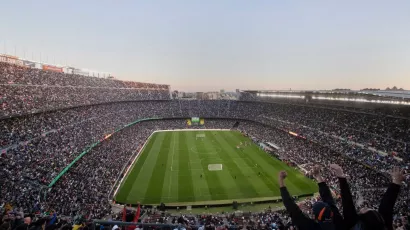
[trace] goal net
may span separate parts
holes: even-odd
[[[205,138],[205,134],[196,134],[196,140],[200,139],[204,139]]]
[[[208,170],[211,171],[218,171],[222,170],[222,164],[209,164],[208,166]]]

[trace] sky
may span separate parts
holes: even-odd
[[[0,53],[6,53],[29,59],[110,73],[119,79],[154,83],[169,84],[173,90],[190,91],[208,91],[245,89],[276,90],[295,89],[300,90],[346,88],[356,89],[365,88],[383,88],[395,86],[410,89],[410,0],[389,1],[381,0],[339,1],[317,0],[312,1],[232,0],[151,0],[147,1],[129,0],[110,1],[100,0],[76,0],[64,1],[46,0],[30,1],[16,0],[10,1],[0,0]]]

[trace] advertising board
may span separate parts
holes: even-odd
[[[51,71],[55,72],[59,72],[62,73],[63,71],[63,69],[59,67],[48,65],[43,65],[43,70]]]

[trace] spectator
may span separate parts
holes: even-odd
[[[393,208],[400,190],[400,186],[404,180],[404,174],[400,169],[396,168],[392,171],[392,182],[383,197],[379,207],[378,211],[370,209],[362,209],[359,214],[357,214],[354,206],[353,201],[347,181],[342,169],[339,165],[333,164],[332,163],[331,167],[334,172],[339,179],[342,197],[343,207],[343,212],[345,219],[346,224],[349,229],[353,227],[356,229],[370,230],[371,229],[377,230],[378,229],[393,229]]]
[[[332,210],[329,205],[324,202],[318,202],[313,205],[313,209],[314,219],[311,219],[304,214],[296,204],[293,199],[290,195],[285,185],[284,181],[287,175],[288,174],[284,171],[279,172],[279,182],[282,200],[294,223],[300,230],[307,229],[307,230],[322,229],[331,230],[336,228],[333,222],[333,217],[334,215]]]
[[[278,100],[266,102],[254,97],[249,101],[217,100],[212,101],[198,100],[169,100],[169,86],[72,75],[19,67],[0,62],[0,119],[0,179],[1,183],[0,204],[9,203],[28,214],[55,210],[61,215],[73,216],[83,214],[90,218],[103,218],[113,215],[109,201],[109,192],[123,168],[133,157],[134,149],[141,146],[153,131],[164,129],[180,129],[187,128],[185,117],[206,117],[204,128],[235,128],[249,136],[257,143],[274,143],[280,148],[270,153],[290,165],[306,169],[306,175],[317,177],[308,173],[316,164],[323,168],[335,161],[342,166],[349,177],[351,191],[356,201],[355,208],[378,206],[379,200],[388,184],[387,172],[395,166],[409,171],[410,149],[410,124],[407,119],[396,115],[406,115],[401,111],[379,111],[331,105],[306,104],[295,101],[284,101]],[[234,215],[223,216],[211,215],[193,217],[183,216],[189,225],[199,223],[210,228],[230,224],[236,226],[262,229],[271,226],[282,226],[288,229],[295,227],[287,213],[268,211],[248,214],[240,218]],[[408,184],[404,183],[401,187],[402,193],[397,199],[392,222],[395,228],[403,228],[408,225],[410,194]],[[56,175],[93,143],[104,140],[77,162],[53,187],[44,199],[47,187]],[[339,183],[328,171],[322,171],[321,177],[336,193],[340,192]],[[108,135],[134,121],[151,117],[176,118],[172,120],[145,121],[126,128],[105,140]],[[147,221],[166,223],[172,221],[171,217],[153,217]],[[5,227],[12,220],[14,227],[16,216],[5,216],[1,219]],[[302,204],[310,209],[317,199],[313,198]],[[39,222],[33,218],[31,225],[40,228]],[[336,201],[336,206],[340,207],[340,202]],[[22,222],[22,214],[18,221]]]

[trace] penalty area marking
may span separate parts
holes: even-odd
[[[221,164],[208,164],[208,170],[211,171],[221,171],[223,169],[223,165]]]
[[[198,162],[189,162],[189,168],[192,170],[202,170],[202,165],[200,161],[196,161]]]
[[[216,170],[210,170],[209,167],[210,165],[221,165],[221,169],[219,170],[222,170],[222,165],[221,163],[225,162],[223,159],[219,158],[206,158],[206,159],[202,159],[199,161],[193,161],[189,162],[189,166],[188,171],[203,171],[202,164],[204,160],[206,161],[204,162],[209,161],[218,162],[218,164],[208,164],[208,170],[213,171],[218,171]],[[170,172],[179,172],[180,170],[173,169],[172,166]],[[218,167],[220,166],[216,166],[214,167]],[[214,166],[210,166],[212,167]]]
[[[221,148],[216,146],[214,147],[216,147],[214,151],[206,152],[202,152],[195,150],[195,147],[191,147],[190,150],[190,151],[195,153],[198,154],[206,154],[215,155],[221,152]]]
[[[234,160],[232,161],[241,168],[257,168],[257,164],[250,166],[246,163],[245,162],[241,162]]]
[[[189,171],[203,171],[203,169],[189,169]],[[177,170],[171,169],[171,172],[178,172],[181,170]]]

